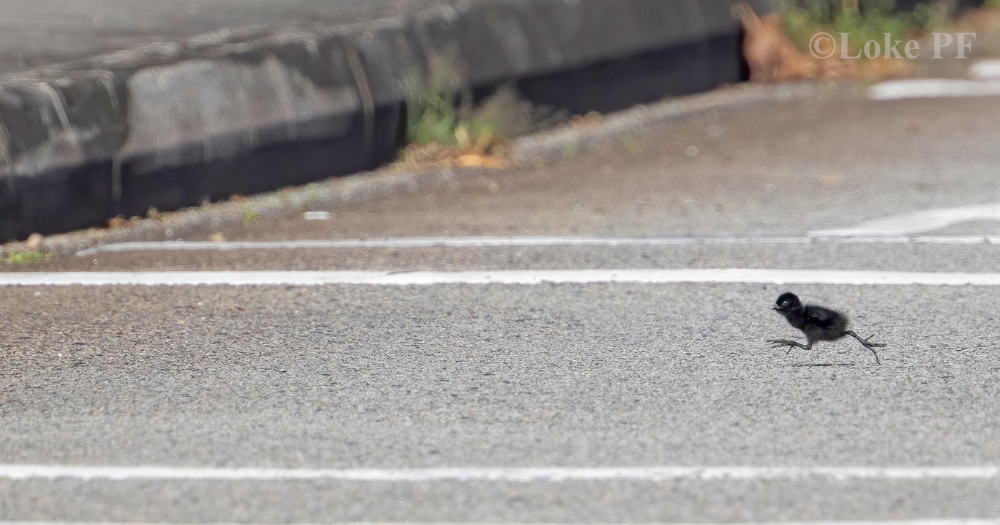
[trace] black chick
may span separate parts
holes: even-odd
[[[803,305],[795,294],[786,292],[779,296],[775,304],[770,307],[785,317],[792,326],[802,331],[808,340],[806,345],[790,340],[780,339],[767,341],[774,344],[773,348],[789,346],[787,354],[794,348],[801,348],[809,351],[815,341],[833,341],[848,335],[853,337],[874,354],[877,364],[881,363],[874,348],[885,347],[885,344],[868,342],[874,335],[862,340],[855,332],[847,329],[849,321],[844,314],[824,307],[813,305]]]

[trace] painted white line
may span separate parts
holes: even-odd
[[[430,271],[400,272],[370,271],[205,271],[153,272],[22,272],[0,273],[0,286],[111,286],[134,285],[157,286],[244,286],[291,285],[304,286],[337,285],[415,286],[459,284],[464,285],[487,285],[491,284],[514,285],[619,283],[656,284],[685,283],[837,284],[848,285],[1000,286],[1000,273],[953,273],[816,270],[746,269],[599,269],[595,270],[549,270],[527,271],[516,270],[436,272]]]
[[[446,247],[451,248],[523,247],[596,246],[616,247],[621,246],[644,246],[651,247],[709,245],[774,245],[824,243],[922,244],[1000,244],[1000,236],[981,235],[920,237],[900,236],[838,236],[833,233],[815,232],[819,235],[804,237],[655,237],[641,238],[536,236],[518,237],[430,237],[367,239],[275,241],[189,241],[129,242],[104,245],[80,251],[75,254],[80,257],[90,257],[104,253],[116,253],[158,251],[221,251],[254,250],[330,249],[396,249]],[[848,230],[828,230],[834,232]]]
[[[626,237],[622,238],[606,237],[553,236],[487,237],[424,237],[369,239],[276,241],[243,241],[221,242],[191,241],[137,242],[104,245],[78,252],[76,256],[87,257],[103,253],[115,253],[145,251],[194,251],[211,250],[216,251],[290,249],[389,249],[442,247],[457,248],[510,247],[604,246],[662,246],[712,244],[788,244],[809,243],[811,239],[799,237]]]
[[[532,482],[560,482],[597,480],[680,481],[768,480],[791,481],[812,478],[842,481],[883,480],[1000,480],[1000,466],[968,467],[744,467],[740,466],[644,467],[477,468],[351,469],[204,468],[149,466],[116,467],[108,466],[22,465],[0,465],[0,479],[19,480],[41,479],[110,480],[222,480],[245,481],[328,480],[374,482],[439,482],[443,481]]]
[[[808,235],[812,237],[890,236],[908,236],[932,231],[957,224],[976,221],[1000,221],[1000,203],[985,204],[948,208],[931,209],[896,215],[868,221],[853,227],[838,229],[811,231]],[[988,242],[993,242],[997,237],[984,236]],[[954,238],[945,236],[933,237],[940,240]],[[967,239],[971,236],[958,236],[959,239]]]
[[[1000,519],[958,518],[942,519],[891,520],[883,521],[859,520],[833,521],[791,521],[769,522],[706,522],[688,523],[662,522],[666,525],[1000,525]],[[116,522],[46,522],[42,521],[24,522],[0,521],[0,525],[111,525]],[[458,525],[463,522],[376,522],[380,525]],[[551,525],[551,522],[517,522],[517,525]],[[143,525],[189,525],[160,522],[143,522]],[[482,525],[500,525],[504,522],[473,522]],[[373,524],[369,522],[340,522],[345,524],[366,525]],[[237,525],[236,523],[210,522],[210,525]],[[642,522],[648,525],[654,525],[658,522]],[[305,523],[293,522],[297,525],[308,525]],[[134,522],[119,522],[130,524]]]
[[[326,220],[330,220],[334,218],[334,214],[329,212],[323,211],[311,211],[307,212],[304,212],[303,217],[306,220],[318,220],[322,221]]]
[[[922,98],[968,97],[1000,96],[1000,82],[988,80],[921,79],[914,79],[910,80],[899,80],[883,82],[870,87],[868,91],[869,98],[875,100],[896,100]]]
[[[975,79],[1000,79],[1000,60],[981,60],[973,64],[969,69],[969,76]]]
[[[930,244],[953,245],[967,245],[990,244],[1000,244],[1000,237],[996,236],[983,236],[970,235],[966,236],[916,236],[911,238],[914,244]]]

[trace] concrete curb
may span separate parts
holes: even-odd
[[[110,217],[145,215],[149,209],[172,210],[226,198],[235,193],[251,194],[369,169],[389,159],[400,144],[407,95],[425,88],[435,59],[448,64],[459,86],[486,87],[505,81],[524,81],[526,89],[550,103],[564,95],[585,108],[593,94],[580,91],[579,73],[593,80],[582,88],[599,90],[622,72],[606,65],[640,56],[642,66],[657,65],[659,77],[650,77],[659,96],[699,91],[741,79],[740,30],[730,11],[734,0],[615,0],[478,0],[459,8],[437,9],[411,17],[338,27],[299,26],[225,31],[188,40],[106,55],[85,61],[0,78],[0,242],[22,238],[34,232],[49,234],[100,225]],[[603,76],[588,68],[604,68]]]

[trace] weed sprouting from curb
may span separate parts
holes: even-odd
[[[463,87],[460,77],[446,59],[431,60],[430,74],[421,91],[408,97],[407,104],[408,115],[407,144],[411,147],[436,149],[436,153],[443,156],[492,156],[508,139],[542,129],[565,116],[554,115],[547,109],[537,108],[520,98],[513,86],[501,86],[490,96],[474,103],[471,91]],[[404,151],[403,159],[414,159],[421,156]],[[466,161],[481,165],[468,157]]]
[[[288,207],[291,203],[291,197],[289,188],[282,188],[277,191],[277,196],[282,205]]]
[[[408,105],[409,113],[409,124],[407,140],[409,144],[424,145],[433,144],[454,145],[457,141],[454,133],[458,121],[457,110],[443,92],[430,92],[412,99]]]
[[[0,258],[0,261],[5,265],[18,265],[29,264],[46,261],[52,257],[53,254],[39,251],[27,251],[25,252],[20,252],[8,253],[5,258]]]
[[[312,184],[307,186],[307,193],[303,208],[307,210],[310,210],[317,206],[320,201],[320,195],[318,190],[316,186]]]
[[[457,142],[454,132],[459,122],[458,111],[455,101],[461,83],[458,73],[448,60],[438,57],[432,57],[429,63],[428,77],[420,90],[410,94],[407,101],[408,120],[407,139],[408,144],[421,145],[438,144],[452,145]]]
[[[243,224],[246,226],[252,226],[258,223],[259,219],[259,215],[254,208],[250,206],[246,206],[243,210]]]

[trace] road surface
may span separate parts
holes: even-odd
[[[248,227],[204,231],[187,242],[222,233],[228,242],[192,250],[153,245],[62,257],[0,274],[0,358],[0,520],[304,523],[333,521],[528,522],[779,522],[1000,519],[1000,358],[997,354],[1000,268],[997,98],[892,102],[813,100],[717,111],[625,137],[552,163],[459,177],[447,184],[332,210],[330,220],[268,219]],[[820,344],[810,351],[771,349],[764,340],[798,335],[768,307],[785,290],[849,312],[857,331],[887,344],[878,367],[871,354],[852,341]],[[90,285],[8,286],[29,271],[44,279],[93,280]],[[173,271],[206,271],[216,284],[167,286]],[[665,283],[689,269],[729,269],[737,274],[695,274]],[[113,284],[134,274],[140,271],[154,285]]]

